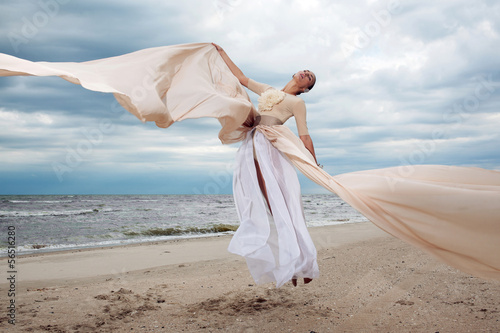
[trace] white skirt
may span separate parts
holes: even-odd
[[[319,273],[316,250],[306,227],[299,182],[296,172],[290,160],[271,144],[267,138],[259,131],[255,129],[248,133],[237,153],[233,182],[233,195],[241,224],[230,243],[228,251],[245,257],[250,272],[257,284],[274,282],[278,288],[293,278],[317,278]],[[263,195],[259,187],[254,159],[254,150],[263,176],[272,213],[270,213]]]

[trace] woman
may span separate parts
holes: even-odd
[[[274,282],[279,286],[291,279],[295,287],[298,277],[304,278],[304,283],[308,283],[319,274],[316,259],[316,251],[306,229],[298,179],[294,169],[289,160],[275,148],[259,130],[263,126],[274,126],[281,125],[291,117],[295,117],[299,136],[304,145],[316,160],[313,144],[306,125],[306,108],[303,100],[297,96],[312,89],[316,81],[315,74],[308,70],[297,72],[281,91],[248,78],[232,61],[220,46],[213,44],[231,71],[242,85],[260,95],[258,113],[254,124],[257,128],[249,132],[238,153],[233,192],[241,224],[230,245],[229,250],[246,258],[251,273],[257,283]],[[266,215],[261,214],[268,208]]]

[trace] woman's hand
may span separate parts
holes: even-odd
[[[300,138],[304,145],[306,149],[308,149],[311,154],[313,157],[317,165],[320,166],[320,164],[318,164],[315,153],[313,142],[310,136],[311,135],[300,135]]]
[[[218,45],[214,43],[211,44],[216,48],[216,50],[219,52],[223,52],[224,50]]]
[[[216,49],[219,53],[226,64],[242,85],[246,87],[248,86],[248,82],[249,80],[243,73],[232,61],[223,49],[218,45],[214,43],[211,44],[216,48]]]

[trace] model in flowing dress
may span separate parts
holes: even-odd
[[[203,117],[216,117],[222,126],[218,136],[223,143],[242,142],[237,158],[237,166],[234,177],[235,200],[241,221],[241,225],[230,244],[229,250],[245,256],[253,276],[259,282],[275,281],[278,286],[294,277],[315,278],[318,274],[315,250],[304,223],[299,186],[293,166],[315,182],[336,194],[383,230],[433,255],[446,263],[478,277],[500,280],[500,172],[478,168],[437,165],[414,165],[347,173],[331,176],[317,165],[312,145],[299,129],[299,138],[282,124],[281,116],[273,117],[272,113],[296,98],[297,90],[291,91],[278,103],[280,93],[250,80],[244,84],[265,97],[261,110],[257,113],[240,81],[216,48],[211,43],[198,43],[146,49],[120,56],[80,63],[33,62],[0,53],[0,76],[28,75],[41,76],[57,76],[91,90],[112,93],[123,107],[143,121],[155,121],[159,127],[166,128],[177,121]],[[296,121],[301,117],[299,103],[291,103],[295,106],[290,110]],[[304,89],[293,79],[288,87]],[[269,111],[263,110],[270,105],[274,106]]]
[[[298,278],[304,278],[305,284],[320,275],[316,258],[316,250],[306,227],[299,181],[294,168],[289,159],[273,146],[259,129],[263,127],[281,126],[291,117],[295,118],[299,137],[306,148],[315,159],[314,147],[307,127],[305,102],[297,96],[312,89],[316,81],[315,73],[307,70],[297,72],[282,90],[278,90],[268,85],[260,83],[246,77],[220,46],[214,44],[225,63],[241,84],[260,96],[258,106],[258,114],[255,119],[254,129],[248,133],[237,154],[233,185],[233,194],[241,224],[229,245],[229,251],[245,257],[250,272],[257,283],[275,282],[278,287],[291,280],[295,286]]]

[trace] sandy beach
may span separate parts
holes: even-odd
[[[2,332],[438,332],[500,332],[500,283],[476,278],[441,263],[430,256],[385,233],[370,223],[359,223],[309,229],[317,248],[321,277],[306,285],[300,283],[297,288],[289,284],[277,289],[271,284],[257,286],[250,277],[244,260],[225,251],[231,236],[204,238],[20,256],[16,258],[15,297],[8,296],[7,258],[2,258],[0,303],[2,310],[0,328]],[[15,299],[15,325],[8,324],[8,305]]]

